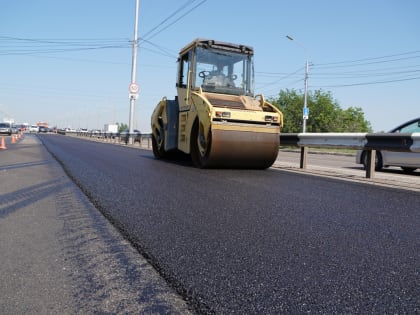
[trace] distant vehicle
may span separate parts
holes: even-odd
[[[4,134],[11,135],[12,133],[12,127],[10,123],[2,122],[4,123],[0,123],[0,134]]]
[[[45,133],[49,132],[49,128],[44,126],[39,126],[39,131],[37,132],[41,133]]]
[[[39,131],[39,127],[36,125],[31,125],[29,128],[29,132],[32,133],[37,133]]]
[[[127,145],[129,141],[129,130],[127,129],[121,132],[120,133],[120,141],[124,141]],[[133,130],[133,142],[141,142],[141,132],[138,130]]]
[[[92,129],[94,130],[90,130],[89,134],[91,138],[92,137],[99,137],[101,134],[101,130],[97,129]]]
[[[19,130],[20,130],[19,126],[12,124],[11,129],[12,129],[12,133],[14,134],[18,134]]]
[[[419,168],[420,168],[420,153],[408,152],[379,151],[378,151],[376,151],[375,170],[380,170],[384,167],[395,166],[401,167],[405,172],[412,172]],[[413,119],[391,130],[389,133],[411,133],[420,132],[420,116],[419,118]],[[356,154],[356,164],[362,164],[366,170],[367,164],[367,150],[358,150]]]

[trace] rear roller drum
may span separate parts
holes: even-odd
[[[155,137],[155,133],[153,134],[152,135],[152,143],[153,153],[155,157],[155,158],[160,159],[165,158],[166,153],[164,149],[165,145],[164,133],[162,129],[158,130],[156,132],[157,135]]]
[[[191,157],[193,162],[196,167],[200,168],[204,168],[208,167],[209,155],[211,148],[211,134],[210,132],[207,138],[207,142],[205,139],[204,130],[201,124],[197,120],[193,126],[192,130],[191,139]]]

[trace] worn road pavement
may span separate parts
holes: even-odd
[[[28,136],[14,144],[7,140],[7,150],[0,150],[0,314],[188,314],[189,311],[184,300],[178,296],[148,263],[103,216],[65,173],[62,168],[35,136]]]

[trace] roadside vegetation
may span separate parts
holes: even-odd
[[[359,107],[350,107],[346,109],[342,109],[339,104],[333,97],[331,93],[320,90],[308,91],[307,101],[307,105],[310,111],[306,127],[306,132],[372,132],[372,128],[370,122],[365,119],[363,110]],[[303,112],[304,94],[296,91],[296,90],[280,90],[277,98],[273,97],[268,100],[281,110],[284,116],[284,126],[281,133],[298,133],[302,132],[302,120]]]
[[[118,132],[120,132],[120,133],[124,131],[129,129],[129,128],[128,124],[122,123],[117,123],[118,125]]]

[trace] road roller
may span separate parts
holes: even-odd
[[[195,166],[199,168],[246,168],[265,169],[271,166],[278,156],[280,131],[283,125],[283,116],[280,110],[265,100],[262,94],[254,95],[254,69],[253,65],[254,49],[248,46],[206,39],[196,39],[182,49],[179,54],[176,88],[177,94],[174,99],[163,98],[154,109],[151,120],[153,155],[158,159],[177,156],[181,152],[190,156]]]

